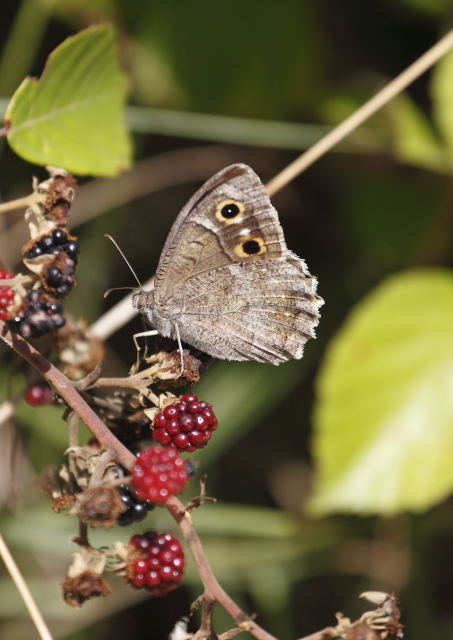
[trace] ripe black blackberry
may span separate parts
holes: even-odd
[[[67,232],[60,228],[56,228],[50,234],[46,234],[37,239],[31,247],[25,248],[25,258],[32,259],[45,254],[50,255],[56,255],[55,259],[50,261],[43,266],[43,270],[41,274],[41,280],[44,287],[57,297],[65,297],[68,295],[75,284],[75,271],[80,251],[79,245],[76,241],[69,239]]]
[[[62,314],[63,312],[61,305],[47,297],[45,293],[40,289],[36,289],[29,292],[26,296],[20,309],[13,318],[7,321],[7,325],[12,332],[17,333],[26,339],[31,338],[39,338],[52,331],[59,329],[65,325],[66,320]]]
[[[145,519],[149,511],[152,511],[156,505],[149,500],[143,501],[138,500],[133,491],[126,484],[122,484],[117,487],[123,503],[128,509],[118,517],[117,523],[121,526],[128,526],[135,522],[140,522]]]

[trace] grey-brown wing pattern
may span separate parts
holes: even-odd
[[[283,234],[277,215],[258,176],[246,165],[237,164],[222,170],[207,182],[191,199],[182,210],[174,224],[166,243],[158,266],[155,282],[155,301],[164,304],[182,283],[195,276],[227,264],[285,258],[287,251]]]
[[[254,360],[276,364],[283,362],[292,357],[298,359],[302,357],[304,343],[314,335],[314,327],[318,324],[319,308],[323,301],[316,293],[316,281],[309,273],[303,261],[289,252],[287,261],[275,260],[264,262],[245,262],[227,266],[189,279],[177,303],[183,310],[178,323],[182,340],[218,358],[236,360]]]

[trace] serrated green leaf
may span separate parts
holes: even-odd
[[[112,176],[129,167],[131,162],[131,144],[123,122],[123,107],[126,91],[126,81],[118,66],[114,28],[108,25],[102,25],[89,28],[66,40],[51,53],[40,80],[26,78],[16,91],[8,107],[5,119],[9,127],[7,137],[10,145],[18,155],[35,164],[59,166],[79,175]]]
[[[317,471],[317,489],[311,505],[317,515],[341,511],[365,514],[394,514],[402,510],[423,511],[449,495],[453,488],[453,272],[445,270],[421,270],[396,275],[387,280],[357,306],[327,353],[318,381],[318,398],[315,414],[315,428],[314,453]]]

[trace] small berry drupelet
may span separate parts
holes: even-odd
[[[155,508],[156,504],[148,500],[144,501],[139,501],[127,484],[122,484],[117,487],[126,510],[118,518],[117,523],[121,526],[128,526],[135,522],[140,522],[144,520],[149,512]]]
[[[179,455],[175,448],[164,449],[159,446],[142,450],[137,457],[137,461],[131,472],[134,488],[138,499],[143,501],[147,500],[158,504],[163,505],[169,497],[182,492],[189,479],[189,475],[186,470],[185,462]]]
[[[153,436],[155,441],[163,445],[171,445],[182,452],[192,452],[197,449],[204,448],[218,426],[218,422],[210,404],[203,401],[199,401],[196,395],[189,393],[181,396],[179,404],[167,406],[163,411],[156,414],[153,423],[154,427]]]
[[[29,387],[25,392],[24,397],[27,403],[31,406],[37,406],[51,404],[53,403],[52,391],[49,385],[43,384],[34,384]]]
[[[129,581],[137,589],[144,588],[154,596],[163,596],[178,586],[184,575],[185,557],[179,541],[171,533],[163,533],[159,535],[154,532],[150,531],[142,535],[134,535],[129,543],[139,552],[133,554],[134,559],[129,568]]]
[[[4,321],[8,319],[7,307],[13,304],[15,295],[13,290],[7,286],[0,286],[0,319]],[[14,273],[0,269],[0,280],[9,279],[14,278]]]

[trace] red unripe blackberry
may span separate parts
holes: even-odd
[[[8,286],[0,286],[0,319],[4,321],[8,320],[8,313],[6,308],[14,303],[14,299],[15,295],[14,291]],[[14,278],[14,273],[0,269],[0,280]]]
[[[43,384],[36,384],[29,387],[25,392],[24,397],[27,403],[32,406],[36,406],[50,404],[53,402],[52,391],[49,385]]]
[[[133,485],[137,497],[141,500],[149,500],[154,503],[163,505],[169,497],[182,492],[189,478],[185,466],[185,462],[179,455],[175,448],[164,449],[159,446],[142,450],[137,457],[137,461],[132,470]]]
[[[183,571],[185,564],[184,552],[178,540],[171,533],[165,533],[158,535],[150,530],[143,535],[134,535],[130,541],[131,546],[137,550],[137,554],[133,554],[134,560],[129,566],[128,578],[133,586],[138,589],[143,588],[155,596],[162,596],[176,588],[183,577]]]
[[[211,437],[213,432],[218,426],[218,422],[210,404],[203,401],[199,402],[196,395],[190,393],[182,396],[179,403],[167,407],[155,416],[153,424],[154,428],[153,435],[155,441],[163,445],[172,445],[182,452],[192,452],[197,449],[204,448]]]
[[[10,279],[14,278],[15,274],[11,272],[6,270],[0,269],[0,280],[9,279]]]

